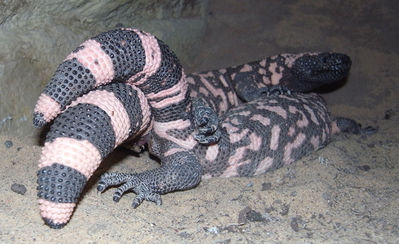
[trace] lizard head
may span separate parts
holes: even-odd
[[[351,65],[351,61],[350,57],[344,54],[324,52],[325,53],[306,54],[299,57],[292,63],[291,71],[301,85],[304,86],[304,91],[307,91],[306,87],[312,87],[313,89],[324,85],[333,83],[342,80],[348,76]]]

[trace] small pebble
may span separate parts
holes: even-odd
[[[10,140],[6,140],[4,143],[4,144],[6,147],[7,148],[11,148],[13,146],[13,142]]]
[[[360,165],[362,166],[358,166],[357,168],[364,171],[368,171],[372,168],[368,165]]]
[[[177,235],[183,238],[186,239],[191,237],[191,233],[190,235],[188,232],[182,231],[184,232],[182,232]]]
[[[253,222],[267,222],[267,220],[261,215],[262,214],[254,210],[250,210],[250,211],[246,213],[246,217],[248,221]]]
[[[247,206],[239,212],[238,223],[243,224],[247,223],[248,221],[253,222],[267,222],[267,220],[262,215],[262,214],[254,210]]]
[[[284,204],[281,209],[280,215],[283,216],[287,215],[289,213],[289,209],[290,207],[288,205]]]
[[[322,195],[323,199],[327,201],[330,201],[331,199],[331,194],[327,192],[324,192]]]
[[[299,217],[295,217],[293,218],[292,219],[290,225],[292,229],[296,232],[300,231],[299,230],[299,223],[301,220],[301,218]]]
[[[240,224],[246,224],[248,221],[247,216],[246,216],[248,212],[252,210],[251,208],[247,206],[248,207],[246,207],[240,211],[238,217],[238,221],[236,221]]]
[[[204,228],[205,231],[213,234],[218,234],[219,232],[219,228],[217,227],[211,227],[207,228]]]
[[[261,191],[265,191],[271,189],[272,185],[270,182],[266,182],[268,183],[262,183],[262,187]]]
[[[23,195],[25,194],[27,190],[25,186],[22,184],[15,183],[11,185],[11,190],[16,193]]]
[[[320,164],[324,165],[328,165],[329,161],[327,158],[320,156],[319,155],[319,160]]]
[[[384,119],[387,120],[391,119],[391,118],[394,114],[394,110],[393,109],[390,109],[386,110],[384,115]]]

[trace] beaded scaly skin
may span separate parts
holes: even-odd
[[[131,137],[147,137],[151,154],[160,158],[162,164],[159,168],[140,173],[106,173],[101,178],[97,189],[102,192],[108,187],[122,184],[115,192],[113,199],[117,202],[125,191],[133,190],[137,195],[133,202],[135,208],[145,199],[161,204],[160,195],[173,191],[189,189],[196,186],[202,178],[258,175],[294,161],[306,154],[326,145],[332,134],[342,131],[359,133],[363,130],[352,120],[343,118],[331,119],[323,99],[315,93],[303,93],[343,78],[347,75],[351,64],[349,57],[342,54],[326,53],[283,54],[247,64],[214,71],[195,73],[186,76],[177,58],[167,45],[150,34],[134,29],[118,29],[102,33],[85,42],[72,52],[59,67],[39,98],[34,111],[34,126],[40,127],[54,119],[43,148],[38,171],[38,195],[41,214],[46,223],[53,228],[61,228],[68,222],[84,185],[105,157],[116,147]]]

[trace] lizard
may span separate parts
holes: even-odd
[[[46,224],[53,228],[61,228],[68,223],[84,186],[105,157],[115,148],[131,137],[147,137],[151,153],[161,159],[161,167],[140,173],[105,173],[101,177],[96,190],[102,192],[110,186],[120,185],[112,197],[117,202],[125,192],[131,190],[137,194],[132,204],[136,208],[146,199],[161,205],[161,194],[196,187],[202,179],[217,177],[248,176],[258,175],[291,163],[305,155],[326,145],[333,134],[341,132],[366,133],[371,128],[363,128],[351,119],[330,117],[324,100],[316,93],[304,93],[347,76],[351,63],[350,58],[344,54],[326,53],[283,54],[246,64],[224,69],[185,75],[177,57],[165,43],[148,33],[136,29],[122,28],[102,33],[84,42],[70,54],[58,68],[36,103],[33,122],[34,126],[40,127],[54,120],[47,135],[39,162],[38,179],[38,193],[40,213]]]

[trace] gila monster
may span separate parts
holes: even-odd
[[[106,173],[102,175],[97,188],[101,192],[111,186],[120,185],[112,197],[117,202],[125,191],[133,190],[137,194],[133,202],[133,207],[137,207],[145,199],[161,205],[161,195],[172,191],[190,189],[199,184],[201,178],[257,175],[293,162],[308,153],[326,145],[332,134],[342,131],[359,133],[364,130],[353,120],[342,118],[331,119],[322,98],[314,93],[303,93],[343,78],[348,74],[351,62],[347,55],[332,53],[282,54],[247,64],[214,71],[190,74],[186,76],[176,56],[165,43],[150,34],[140,30],[123,28],[102,33],[84,42],[70,54],[58,68],[39,98],[34,110],[34,127],[40,127],[54,120],[47,134],[39,162],[38,179],[38,193],[40,213],[46,224],[53,228],[62,228],[69,220],[85,184],[104,158],[115,148],[129,138],[147,137],[150,152],[161,160],[161,167],[140,173]]]

